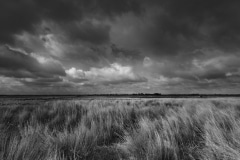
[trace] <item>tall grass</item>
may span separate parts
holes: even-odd
[[[240,156],[240,112],[239,107],[240,101],[236,100],[231,101],[226,100],[145,100],[102,100],[60,101],[50,102],[36,106],[0,106],[0,159],[3,160],[239,160]]]

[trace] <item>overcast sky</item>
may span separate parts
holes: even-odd
[[[235,0],[0,0],[0,94],[84,94],[117,93],[208,93],[240,93],[240,0]]]

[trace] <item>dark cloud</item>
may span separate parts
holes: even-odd
[[[207,47],[220,48],[228,51],[233,50],[239,49],[239,45],[240,40],[239,36],[240,32],[240,23],[239,18],[240,12],[237,6],[239,6],[240,2],[236,0],[230,2],[226,0],[212,0],[208,1],[196,0],[185,0],[181,1],[177,0],[164,0],[162,1],[145,1],[148,5],[147,4],[146,12],[152,16],[150,16],[151,20],[148,22],[152,25],[147,25],[143,34],[143,38],[150,49],[160,52],[164,55],[175,54],[183,52],[187,52],[195,50],[197,48]]]
[[[20,32],[25,30],[28,31],[33,31],[33,24],[39,21],[39,16],[35,14],[36,10],[36,8],[35,4],[30,1],[21,0],[21,1],[12,0],[10,1],[1,1],[0,4],[0,20],[1,26],[0,37],[0,42],[5,43],[12,42],[13,40],[13,35]]]
[[[19,51],[7,46],[5,47],[1,47],[0,54],[0,74],[3,75],[10,77],[19,77],[26,78],[33,77],[31,78],[45,77],[47,78],[52,77],[56,75],[59,76],[65,76],[65,72],[60,63],[51,60],[43,59],[43,60],[42,64],[38,59],[31,55],[26,53],[23,53],[23,51]]]
[[[130,11],[135,13],[138,14],[141,12],[141,8],[140,4],[138,0],[114,0],[116,1],[108,0],[100,0],[102,1],[96,0],[83,0],[79,3],[81,3],[83,10],[84,10],[91,14],[98,14],[112,18],[114,18],[114,16],[123,14]]]
[[[100,1],[96,0],[60,0],[53,0],[49,1],[45,0],[12,0],[8,1],[0,1],[0,21],[1,25],[0,38],[0,43],[10,43],[14,42],[13,36],[20,33],[24,31],[30,32],[34,32],[36,26],[43,20],[51,20],[60,24],[62,24],[74,21],[81,20],[83,16],[90,16],[105,17],[110,17],[130,11],[136,12],[139,10],[137,1],[133,0],[119,0],[115,1],[109,0]],[[90,34],[89,32],[85,34]],[[85,39],[87,38],[83,36]]]
[[[146,82],[148,81],[147,78],[138,76],[136,79],[129,79],[125,78],[127,79],[123,79],[112,81],[104,81],[100,83],[107,86],[110,85],[115,85],[128,84],[128,85],[140,83]]]
[[[125,64],[123,63],[130,64],[135,64],[140,62],[144,59],[144,55],[138,50],[132,49],[133,50],[129,49],[122,48],[120,47],[115,44],[111,44],[109,50],[110,48],[110,53],[113,59],[113,61],[120,61],[118,62]]]
[[[84,20],[86,21],[71,23],[67,24],[64,26],[64,30],[65,30],[67,35],[71,42],[81,41],[89,42],[93,44],[100,45],[106,43],[108,43],[110,40],[109,34],[110,28],[110,26],[101,23],[97,24],[95,24],[90,20]]]
[[[88,44],[82,43],[74,45],[65,45],[66,49],[65,48],[64,57],[60,60],[65,64],[66,62],[66,65],[70,68],[74,66],[85,70],[90,68],[93,67],[104,67],[113,63],[118,63],[124,65],[128,65],[130,64],[134,66],[140,63],[142,63],[143,58],[144,60],[144,56],[140,51],[133,49],[128,49],[122,48],[114,44],[94,45],[87,43]]]
[[[76,21],[80,21],[86,17],[94,17],[100,20],[104,17],[108,17],[113,18],[118,15],[121,15],[130,11],[137,13],[150,12],[152,15],[149,22],[151,25],[147,26],[145,32],[139,34],[144,34],[143,38],[150,48],[159,50],[166,54],[179,52],[179,50],[187,51],[205,45],[209,45],[221,47],[225,49],[233,49],[238,48],[240,28],[239,15],[240,15],[238,7],[240,2],[236,0],[230,2],[226,0],[212,0],[208,1],[194,0],[185,0],[181,1],[175,0],[170,0],[157,1],[153,0],[147,1],[127,0],[119,1],[105,0],[101,1],[97,0],[83,0],[79,1],[75,0],[60,0],[44,1],[36,0],[30,1],[28,0],[13,1],[0,1],[0,23],[1,21],[0,42],[7,43],[13,41],[13,35],[25,31],[29,32],[34,31],[34,27],[43,20],[50,20],[62,25],[66,22],[70,24],[65,28],[73,38],[80,39],[98,44],[104,42],[109,41],[109,27],[105,25],[95,25],[90,22],[80,23],[80,25],[76,25]],[[139,14],[140,17],[145,14]]]
[[[155,61],[151,59],[147,60],[151,62],[149,65],[145,65],[145,73],[149,73],[151,75],[148,77],[156,77],[161,75],[169,79],[177,78],[181,79],[187,83],[192,81],[196,83],[196,87],[198,84],[198,82],[203,82],[228,81],[231,77],[238,76],[240,72],[240,60],[238,56],[232,53],[226,54],[220,51],[209,50],[207,51],[198,51],[201,53],[200,55],[191,57],[192,58],[180,57],[180,56],[172,58],[171,60]]]

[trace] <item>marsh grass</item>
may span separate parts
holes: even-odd
[[[183,101],[171,100],[129,100],[101,100],[61,101],[49,102],[42,105],[32,106],[4,106],[0,107],[0,159],[5,160],[238,160],[240,156],[240,127],[239,104],[236,99],[232,101],[214,100],[187,100]]]

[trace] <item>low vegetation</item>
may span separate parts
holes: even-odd
[[[33,106],[26,105],[0,106],[0,159],[3,160],[239,160],[240,154],[240,101],[236,99],[195,99],[191,100],[155,99],[141,99],[137,100],[129,99],[113,99],[111,100],[76,100],[48,102],[41,105]]]

